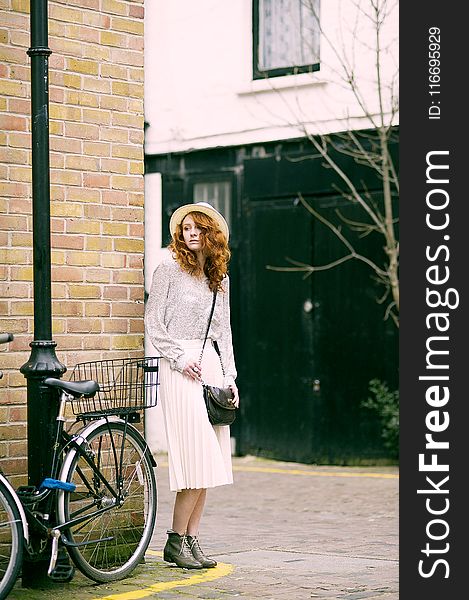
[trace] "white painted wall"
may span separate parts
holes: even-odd
[[[303,122],[311,133],[325,133],[371,126],[363,117],[363,111],[341,82],[338,56],[345,47],[349,61],[353,61],[366,102],[377,109],[377,98],[374,74],[375,55],[370,49],[375,33],[364,15],[358,19],[353,0],[322,0],[321,22],[324,33],[321,43],[321,70],[316,73],[252,81],[252,43],[251,0],[153,0],[146,4],[145,37],[145,115],[149,126],[146,137],[146,154],[156,154],[186,150],[278,140],[302,136],[302,127],[298,125]],[[397,70],[397,51],[398,17],[396,8],[383,34],[392,44],[392,51],[382,54],[383,80],[388,83]],[[363,0],[360,5],[367,6],[369,0]]]
[[[161,249],[162,240],[161,221],[162,193],[161,176],[158,172],[145,175],[145,245],[144,250],[145,256],[144,273],[145,291],[149,293],[151,285],[153,272],[166,251]],[[145,437],[153,453],[161,452],[166,450],[166,441],[163,418],[161,407],[157,404],[155,408],[147,409],[145,415]],[[156,356],[157,352],[146,335],[145,338],[145,356]]]

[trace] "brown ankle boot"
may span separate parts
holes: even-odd
[[[177,532],[171,531],[167,531],[168,539],[164,548],[163,557],[166,562],[174,563],[179,567],[189,569],[199,569],[203,568],[202,564],[194,556],[189,546],[187,538],[185,535],[180,536]]]
[[[197,536],[189,536],[188,534],[187,539],[188,543],[193,556],[204,568],[211,568],[216,566],[217,562],[213,559],[206,556],[201,549]]]

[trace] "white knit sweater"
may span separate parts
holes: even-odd
[[[214,294],[209,290],[207,278],[193,276],[184,271],[173,257],[169,256],[163,259],[154,271],[152,284],[145,312],[145,322],[146,330],[154,347],[160,355],[169,360],[172,368],[181,372],[188,361],[184,351],[178,343],[179,339],[183,340],[204,339]],[[233,351],[230,318],[229,279],[227,275],[223,282],[223,290],[218,292],[214,311],[208,337],[217,341],[220,350],[221,360],[225,373],[225,385],[233,383],[237,375]]]

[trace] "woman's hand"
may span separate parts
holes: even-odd
[[[201,370],[199,364],[195,361],[191,361],[186,364],[186,365],[183,370],[182,373],[188,377],[195,380],[196,381],[201,381]]]
[[[235,384],[231,384],[228,386],[232,391],[234,396],[232,401],[234,405],[238,408],[239,406],[239,394],[237,386]]]

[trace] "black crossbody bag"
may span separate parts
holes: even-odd
[[[231,425],[234,421],[236,417],[236,407],[233,403],[233,391],[229,388],[221,388],[203,383],[203,395],[207,410],[209,420],[212,425]],[[213,300],[207,328],[199,360],[199,367],[201,365],[204,348],[206,343],[215,307],[217,291],[213,292]],[[223,375],[225,376],[225,373],[218,345],[214,341],[214,347],[219,357]]]

